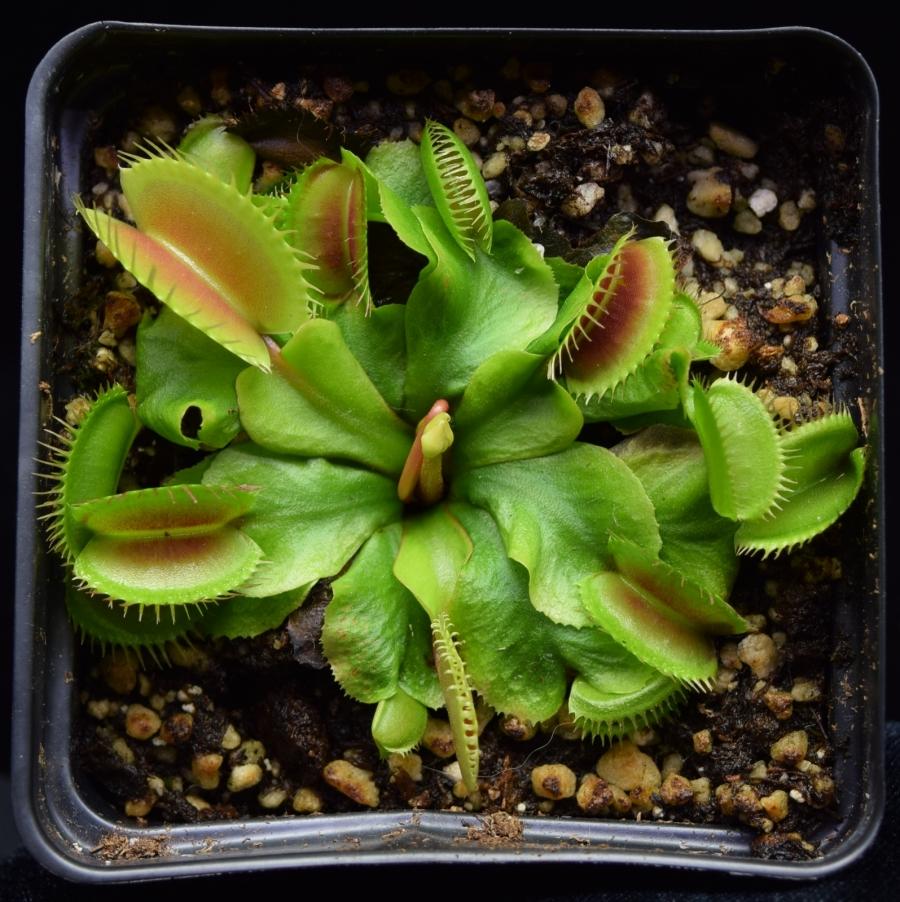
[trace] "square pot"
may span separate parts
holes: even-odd
[[[100,882],[339,863],[559,861],[586,863],[635,862],[798,878],[826,875],[858,858],[875,835],[883,807],[883,580],[881,388],[881,322],[876,89],[866,64],[848,45],[822,32],[802,28],[733,32],[511,31],[239,30],[102,23],[75,32],[52,49],[33,77],[27,107],[26,239],[24,273],[13,783],[20,833],[33,854],[49,869],[70,879]],[[381,71],[395,55],[449,60],[463,46],[469,55],[534,55],[557,60],[649,60],[657,73],[676,61],[688,77],[717,82],[724,59],[732,69],[763,59],[800,61],[811,71],[833,73],[828,85],[804,84],[811,97],[840,85],[843,99],[858,108],[860,140],[859,170],[846,173],[848,200],[861,211],[836,234],[819,229],[819,280],[830,315],[853,312],[861,324],[856,374],[835,380],[836,399],[861,408],[868,420],[872,452],[864,494],[848,515],[847,534],[855,537],[842,562],[844,575],[835,593],[834,634],[854,652],[833,665],[829,680],[836,781],[841,788],[838,821],[815,838],[822,856],[805,862],[766,861],[750,856],[750,834],[733,827],[552,818],[526,819],[523,838],[513,846],[490,846],[465,839],[474,815],[405,811],[262,819],[160,827],[128,824],[75,773],[69,746],[78,697],[73,679],[75,644],[64,610],[59,565],[48,556],[34,521],[33,459],[40,431],[50,420],[49,393],[40,386],[53,370],[52,348],[59,322],[51,306],[76,290],[83,276],[83,234],[76,228],[71,197],[86,186],[88,140],[92,117],[118,102],[137,73],[170,68],[188,59],[192,71],[204,71],[226,56],[291,71],[291,60],[363,59]],[[95,852],[110,835],[131,839],[136,854],[108,860]],[[759,83],[761,102],[779,102],[775,88]]]

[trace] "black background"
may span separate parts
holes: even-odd
[[[891,417],[897,394],[892,383],[891,363],[897,338],[892,289],[897,283],[893,253],[898,230],[891,214],[898,208],[896,103],[888,80],[896,70],[896,30],[864,14],[860,5],[813,17],[790,15],[774,4],[699,4],[694,10],[679,2],[662,9],[650,5],[622,4],[618,11],[609,5],[546,4],[526,13],[525,8],[432,4],[438,9],[407,11],[314,5],[307,3],[268,4],[238,12],[149,4],[85,4],[57,12],[36,4],[19,6],[16,19],[28,25],[6,25],[7,33],[2,52],[6,62],[6,83],[11,89],[0,110],[4,167],[9,192],[3,198],[9,256],[4,296],[0,301],[0,364],[4,381],[0,384],[0,410],[3,414],[3,503],[0,584],[0,772],[8,774],[14,531],[17,402],[22,206],[19,175],[30,162],[23,159],[23,105],[30,75],[44,54],[58,39],[80,26],[100,19],[195,24],[278,26],[418,26],[519,27],[741,28],[794,25],[818,27],[842,37],[862,53],[873,70],[882,95],[881,154],[886,358],[887,362],[885,418],[888,462],[896,445],[896,428]],[[540,871],[521,867],[473,871],[460,869],[380,869],[378,879],[338,871],[311,877],[295,872],[291,879],[260,877],[231,884],[239,894],[271,890],[301,895],[315,887],[328,887],[338,898],[366,886],[367,895],[386,893],[436,898],[486,895],[489,883],[502,878],[508,888],[503,898],[591,898],[607,890],[655,891],[654,898],[689,898],[700,885],[714,893],[750,889],[748,883],[731,878],[702,878],[679,873],[545,868]],[[897,654],[889,654],[888,719],[900,720],[900,667]],[[223,886],[206,883],[180,886],[174,897],[191,897],[198,888],[221,894]],[[888,649],[900,639],[897,605],[888,621]],[[826,880],[808,898],[833,898]],[[10,818],[0,799],[0,824]],[[145,898],[144,894],[118,889],[132,898]],[[83,898],[105,897],[107,893],[93,891]],[[900,861],[900,851],[894,849],[891,864]]]

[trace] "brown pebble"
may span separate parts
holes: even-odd
[[[768,709],[780,720],[787,720],[792,716],[793,710],[793,704],[790,692],[779,690],[769,687],[763,695],[763,700]]]
[[[704,338],[720,346],[720,353],[710,360],[713,366],[723,372],[729,372],[741,368],[747,361],[753,348],[752,343],[752,335],[746,322],[742,317],[731,320],[712,320],[704,321],[703,328]]]
[[[451,728],[449,722],[434,718],[428,718],[425,731],[421,739],[421,744],[433,754],[441,758],[448,758],[455,755],[455,750]]]
[[[295,812],[305,814],[311,814],[321,811],[323,804],[319,795],[315,790],[303,787],[297,790],[292,799],[292,807]]]
[[[693,733],[692,739],[695,752],[699,754],[708,754],[712,751],[713,743],[711,731],[707,729]]]
[[[424,71],[417,69],[403,69],[388,75],[386,81],[388,90],[392,93],[401,96],[413,96],[420,93],[430,82],[430,77]]]
[[[576,793],[576,802],[581,810],[589,816],[597,816],[606,814],[613,802],[613,793],[608,783],[601,778],[593,774],[586,774],[583,779]]]
[[[453,130],[456,135],[467,147],[471,147],[476,144],[481,136],[478,126],[471,120],[464,117],[458,117],[453,124]]]
[[[128,694],[134,690],[137,684],[137,670],[133,661],[128,653],[117,649],[104,656],[100,663],[100,671],[105,683],[115,692],[122,695]]]
[[[323,79],[323,88],[324,92],[330,99],[336,103],[344,103],[350,100],[354,93],[353,83],[348,79],[342,76],[333,75],[327,76]]]
[[[687,778],[675,773],[669,773],[660,787],[659,794],[665,805],[676,807],[681,806],[693,801],[694,793],[691,783]]]
[[[789,767],[794,767],[805,758],[808,750],[808,737],[805,730],[797,730],[786,734],[770,746],[770,754],[773,761]]]
[[[494,115],[495,94],[494,90],[473,90],[464,96],[456,106],[468,118],[477,122],[485,122]]]
[[[579,92],[574,103],[574,110],[578,119],[585,128],[594,129],[602,123],[606,114],[604,101],[597,91],[591,87],[584,87]]]
[[[763,633],[757,633],[746,636],[738,645],[738,654],[741,660],[750,667],[754,675],[759,679],[766,679],[775,671],[778,661],[778,654],[777,649],[771,637]]]
[[[141,320],[142,310],[134,295],[129,292],[111,291],[106,294],[104,309],[103,329],[111,331],[118,339]]]
[[[532,788],[535,794],[543,798],[558,800],[572,797],[576,793],[577,779],[573,771],[565,765],[559,764],[549,764],[536,767],[532,771],[531,776]]]
[[[535,737],[537,731],[535,725],[526,720],[523,720],[513,715],[508,715],[503,717],[500,723],[500,729],[504,734],[517,741],[527,741]]]
[[[179,745],[188,741],[192,735],[194,722],[191,714],[184,712],[178,712],[165,719],[159,732],[160,737],[167,745]]]

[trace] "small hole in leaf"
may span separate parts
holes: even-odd
[[[369,223],[367,236],[370,285],[376,306],[386,303],[405,303],[417,281],[421,270],[428,262],[425,257],[405,246],[388,225],[377,223]]]
[[[201,409],[195,405],[191,405],[185,411],[182,417],[180,428],[182,434],[185,438],[196,439],[202,426],[203,419]]]

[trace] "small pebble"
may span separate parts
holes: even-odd
[[[395,754],[388,755],[388,766],[392,773],[405,773],[413,782],[420,782],[423,778],[423,764],[422,759],[417,753],[408,753],[403,755]]]
[[[777,666],[778,654],[774,643],[770,636],[762,633],[746,636],[738,645],[738,657],[749,666],[755,676],[760,679],[766,679],[773,673]]]
[[[721,260],[724,250],[721,241],[715,233],[711,231],[703,229],[699,229],[693,233],[691,239],[692,245],[698,252],[704,260],[711,263],[715,263]]]
[[[583,777],[580,785],[576,793],[576,802],[579,808],[586,814],[592,816],[605,815],[613,801],[613,791],[605,780],[593,774],[588,774]]]
[[[707,729],[693,733],[692,740],[694,749],[697,754],[708,754],[712,751],[713,743],[711,731]]]
[[[563,203],[561,208],[564,215],[574,219],[586,217],[604,196],[605,190],[595,182],[591,181],[577,186],[575,190]]]
[[[609,749],[597,762],[595,769],[598,776],[626,791],[641,787],[652,789],[658,788],[661,782],[661,775],[652,758],[639,750],[632,742],[625,740],[614,743]]]
[[[300,788],[295,793],[292,800],[292,807],[295,812],[303,814],[310,814],[320,812],[323,806],[322,800],[315,790],[308,788]]]
[[[670,773],[663,782],[659,791],[660,798],[667,806],[678,807],[693,801],[694,794],[690,780],[676,773]]]
[[[379,803],[379,791],[370,772],[357,767],[344,759],[337,759],[328,763],[322,771],[323,777],[327,783],[358,804],[375,809]]]
[[[590,87],[583,87],[577,96],[574,105],[574,111],[579,121],[585,128],[594,129],[602,123],[606,114],[604,101],[597,91]]]
[[[807,678],[800,677],[795,679],[791,691],[791,696],[794,701],[800,703],[814,702],[820,700],[821,696],[821,690],[815,681]]]
[[[573,797],[576,791],[577,781],[575,773],[565,765],[559,764],[549,764],[536,767],[532,770],[531,777],[532,788],[535,794],[543,798],[558,800]]]
[[[774,191],[768,188],[759,188],[752,193],[748,201],[750,209],[758,217],[762,217],[776,209],[778,205],[778,198]]]
[[[793,710],[793,704],[790,692],[774,689],[769,687],[763,695],[763,700],[766,706],[775,716],[779,720],[787,720],[792,716]]]
[[[494,90],[472,90],[458,103],[458,108],[463,115],[477,122],[485,122],[493,116],[496,99]]]
[[[399,96],[413,96],[419,93],[429,84],[431,79],[424,71],[417,69],[403,69],[388,75],[386,81],[387,88],[390,92]]]
[[[815,209],[817,204],[814,190],[810,189],[804,189],[801,193],[797,203],[798,209],[803,212],[809,212]]]
[[[702,777],[690,781],[693,794],[693,800],[695,804],[702,805],[707,804],[711,799],[712,795],[710,778]]]
[[[125,719],[125,729],[128,736],[140,740],[145,740],[157,733],[161,725],[161,720],[156,712],[142,705],[134,704],[127,707]]]
[[[273,788],[260,793],[258,796],[258,802],[262,808],[271,810],[279,808],[286,800],[288,795],[286,790],[279,788]]]
[[[132,692],[137,684],[137,670],[131,657],[127,652],[115,651],[104,656],[100,663],[100,671],[105,683],[115,692],[122,695]]]
[[[504,173],[508,164],[508,158],[506,154],[502,152],[497,152],[490,155],[484,162],[481,170],[482,174],[485,179],[493,179],[498,177]]]
[[[718,345],[721,349],[720,353],[711,360],[712,365],[721,371],[726,372],[737,370],[745,364],[749,358],[752,349],[751,345],[752,337],[746,323],[742,318],[728,320],[705,321],[703,325],[704,337]]]
[[[426,728],[420,743],[433,754],[441,758],[454,757],[455,751],[451,727],[448,722],[435,718],[428,718]]]
[[[211,790],[218,787],[220,780],[220,771],[224,760],[222,755],[217,753],[208,753],[194,756],[191,763],[191,772],[194,779],[202,789]]]
[[[94,255],[98,263],[105,268],[114,268],[118,262],[116,258],[105,244],[98,240],[95,245]]]
[[[690,189],[687,199],[687,208],[696,215],[705,218],[720,218],[726,216],[731,207],[732,199],[732,189],[730,185],[721,181],[714,175],[710,175],[697,180]]]
[[[130,817],[144,817],[150,813],[156,802],[157,798],[154,794],[149,793],[144,797],[127,801],[124,806],[124,813]]]
[[[551,140],[551,136],[546,132],[539,132],[534,133],[528,140],[526,145],[529,150],[533,152],[538,152],[544,150],[549,144]]]
[[[770,754],[773,761],[791,767],[795,766],[806,757],[808,749],[808,737],[805,730],[797,730],[786,734],[770,746]]]
[[[526,720],[521,719],[512,715],[505,715],[500,722],[500,729],[504,734],[517,741],[527,741],[533,738],[536,734],[537,730],[535,725]]]
[[[476,144],[481,136],[480,130],[477,125],[469,119],[461,117],[454,121],[453,126],[453,130],[456,135],[467,147],[471,147]]]
[[[756,214],[751,210],[744,210],[736,214],[733,223],[734,230],[741,234],[754,235],[759,234],[763,228],[762,223]]]
[[[758,153],[758,144],[747,136],[733,128],[717,123],[711,123],[709,130],[709,136],[720,150],[732,156],[746,160],[752,159]]]
[[[663,222],[668,226],[672,233],[676,235],[680,234],[678,222],[673,208],[667,204],[662,204],[656,211],[652,217],[653,221]]]
[[[778,221],[781,228],[787,231],[794,231],[800,226],[801,214],[795,201],[787,201],[779,207]]]
[[[232,769],[228,776],[227,785],[228,790],[232,792],[239,792],[244,791],[257,785],[261,782],[263,775],[262,767],[255,763],[237,765]]]
[[[781,418],[787,421],[793,420],[800,411],[800,403],[796,398],[789,396],[777,396],[772,402],[771,406],[774,413]]]

